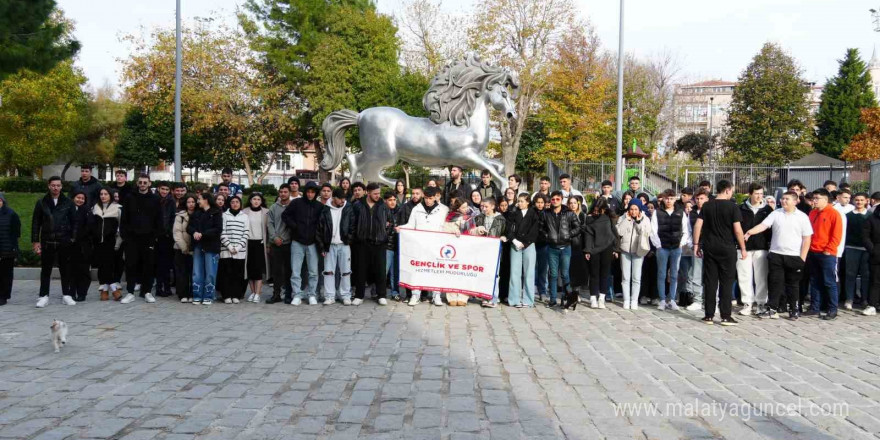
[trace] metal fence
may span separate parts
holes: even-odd
[[[839,183],[848,182],[855,191],[880,191],[880,161],[843,162],[843,164],[787,165],[778,166],[762,164],[724,164],[704,165],[684,163],[675,163],[635,162],[631,161],[625,164],[623,188],[631,176],[639,176],[643,187],[648,193],[655,194],[670,188],[677,192],[686,187],[696,188],[702,180],[714,183],[723,179],[729,180],[734,184],[736,192],[747,193],[749,184],[756,182],[769,189],[783,187],[792,179],[799,179],[809,190],[821,187],[826,180],[833,180]],[[558,184],[559,176],[564,173],[571,175],[574,187],[583,191],[599,191],[602,180],[614,181],[616,168],[614,162],[568,163],[557,163],[547,160],[547,173],[554,185]]]

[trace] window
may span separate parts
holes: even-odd
[[[291,164],[290,162],[291,158],[289,154],[283,154],[278,160],[276,165],[276,169],[280,171],[289,171],[291,168]]]

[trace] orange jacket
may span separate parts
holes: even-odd
[[[839,245],[842,239],[843,231],[843,221],[841,216],[837,210],[830,203],[822,210],[814,209],[810,211],[809,216],[813,231],[810,247],[810,252],[826,252],[832,255],[837,255]]]

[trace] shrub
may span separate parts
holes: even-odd
[[[41,193],[47,192],[47,180],[35,180],[31,178],[23,177],[10,177],[8,178],[0,178],[0,191],[5,192]],[[65,193],[69,192],[71,185],[69,182],[63,182],[63,187],[62,191]]]

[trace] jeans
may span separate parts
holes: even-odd
[[[737,259],[736,265],[738,281],[741,299],[744,305],[749,306],[755,301],[760,307],[766,304],[768,299],[768,257],[769,251],[765,250],[756,250],[752,251],[747,251],[747,259]]]
[[[538,295],[543,296],[547,294],[548,283],[549,245],[545,244],[535,244],[535,274],[537,290]]]
[[[687,290],[692,296],[694,302],[699,303],[703,303],[703,259],[695,256],[692,260],[692,264],[689,268],[687,286]]]
[[[341,273],[338,294],[341,300],[351,299],[351,250],[349,246],[344,244],[331,244],[324,258],[324,269],[323,273],[325,294],[325,299],[336,299],[336,271]]]
[[[695,258],[691,255],[684,255],[684,250],[680,261],[678,275],[678,288],[676,294],[678,299],[687,298],[685,294],[690,281],[689,274]]]
[[[810,291],[811,295],[810,307],[812,311],[819,312],[820,308],[820,303],[827,295],[828,303],[828,313],[837,312],[838,306],[837,261],[836,255],[826,255],[822,253],[811,251],[808,256],[808,260],[807,264],[811,283]]]
[[[569,273],[571,254],[571,246],[565,246],[564,248],[550,247],[548,252],[549,272],[549,289],[551,302],[555,302],[557,298],[557,289],[558,279],[561,275],[562,281],[563,291],[568,290],[570,283],[570,273]]]
[[[638,304],[638,299],[641,287],[642,265],[644,257],[640,257],[634,254],[623,252],[620,255],[622,278],[622,283],[623,299],[625,306],[627,303]]]
[[[847,301],[853,301],[855,292],[856,282],[857,275],[861,277],[860,293],[862,302],[866,302],[869,294],[870,280],[869,264],[870,256],[866,250],[861,249],[845,248],[846,266],[846,281],[845,285]]]
[[[301,268],[305,259],[308,270],[308,290],[307,295],[310,297],[315,297],[317,293],[318,267],[318,259],[316,245],[304,245],[294,240],[291,244],[291,251],[292,271],[291,282],[294,297],[302,298],[303,294],[302,287],[302,273]]]
[[[510,274],[508,298],[508,304],[513,306],[521,304],[525,306],[533,306],[535,293],[535,278],[536,245],[533,244],[521,250],[517,250],[515,246],[511,245],[510,252],[510,261],[511,267]],[[523,296],[523,286],[525,290],[525,294]],[[522,281],[525,277],[524,287]]]
[[[674,249],[661,248],[657,249],[657,264],[658,288],[659,298],[661,302],[667,300],[666,279],[668,270],[669,278],[669,287],[668,298],[669,302],[674,302],[676,298],[679,264],[681,257],[682,249],[679,247]]]
[[[219,253],[204,252],[200,244],[196,244],[194,248],[193,259],[193,286],[192,293],[193,301],[214,300],[216,278],[219,259]]]
[[[386,273],[389,277],[391,288],[391,294],[395,297],[399,296],[398,278],[399,268],[395,250],[386,250]]]

